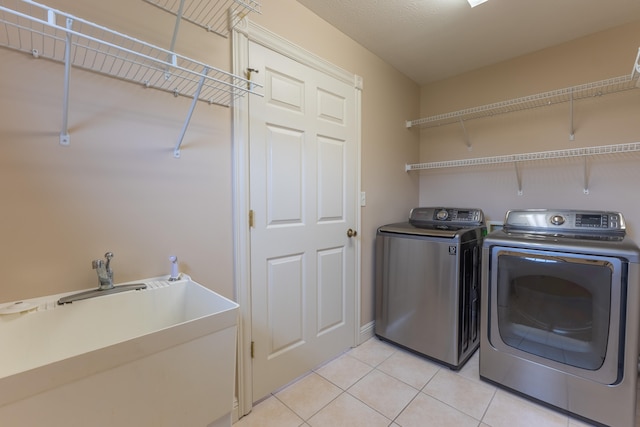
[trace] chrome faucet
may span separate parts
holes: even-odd
[[[99,288],[66,296],[58,300],[58,304],[61,305],[71,303],[75,301],[83,300],[103,295],[108,295],[133,290],[139,290],[146,289],[147,285],[144,283],[133,283],[114,286],[113,281],[113,272],[110,266],[111,259],[113,258],[113,253],[108,251],[105,255],[106,262],[101,259],[92,261],[92,268],[96,270],[100,284]]]
[[[112,289],[114,287],[113,280],[113,272],[110,266],[111,259],[114,257],[112,252],[105,253],[106,263],[102,259],[92,261],[92,268],[96,270],[100,284],[99,289],[102,290]]]

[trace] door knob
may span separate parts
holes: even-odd
[[[347,235],[349,238],[357,236],[357,231],[354,230],[350,228],[347,231]]]

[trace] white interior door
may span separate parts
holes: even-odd
[[[249,43],[249,65],[257,71],[251,78],[264,86],[264,97],[250,97],[249,104],[250,209],[253,215],[253,225],[250,232],[251,296],[251,328],[253,351],[253,401],[257,400],[355,344],[356,236],[348,237],[348,230],[356,228],[357,190],[357,118],[354,86],[295,61],[254,42]]]

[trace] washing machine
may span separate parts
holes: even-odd
[[[382,226],[377,230],[376,241],[375,307],[375,335],[384,340],[429,358],[454,369],[459,369],[477,349],[479,343],[480,261],[483,235],[486,231],[483,213],[481,209],[437,207],[420,207],[410,210],[409,221]]]
[[[480,374],[482,379],[598,425],[617,427],[632,427],[636,425],[635,409],[638,368],[638,340],[640,317],[640,249],[627,235],[624,217],[619,211],[541,210],[514,210],[507,212],[503,228],[486,236],[483,245]]]

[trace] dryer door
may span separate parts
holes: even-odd
[[[493,247],[491,253],[490,287],[489,292],[489,342],[499,350],[566,372],[604,384],[614,384],[621,379],[622,354],[620,347],[620,337],[624,335],[624,324],[626,285],[623,281],[626,263],[617,258],[535,250]]]

